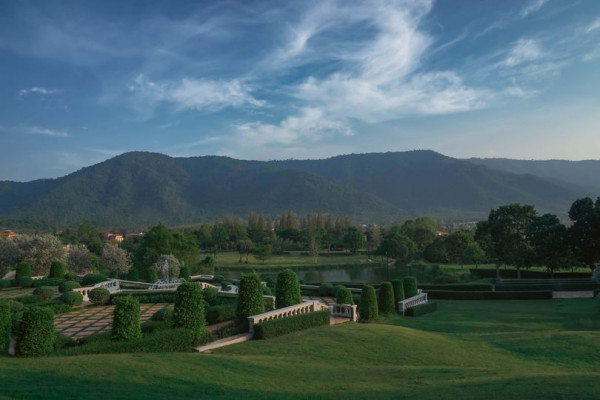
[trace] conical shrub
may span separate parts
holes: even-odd
[[[375,289],[370,285],[364,285],[360,299],[360,322],[371,322],[378,317],[378,306],[376,294]]]
[[[339,304],[354,304],[353,299],[352,293],[349,289],[342,285],[338,285],[337,287],[336,285],[336,303]]]
[[[381,285],[379,294],[378,307],[379,313],[387,315],[394,313],[395,309],[394,302],[394,295],[393,288],[391,282],[383,282]]]

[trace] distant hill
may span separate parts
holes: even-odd
[[[124,154],[57,179],[39,180],[25,183],[0,182],[0,225],[14,227],[62,227],[71,226],[87,219],[102,227],[126,227],[150,225],[160,221],[173,225],[198,223],[227,215],[247,216],[251,212],[275,216],[291,209],[298,213],[322,213],[348,216],[358,222],[385,222],[422,215],[454,219],[483,218],[492,207],[513,202],[533,204],[540,210],[564,214],[575,199],[589,194],[589,185],[584,187],[580,182],[550,180],[529,174],[519,174],[493,169],[476,162],[455,159],[430,151],[411,151],[345,155],[322,160],[248,161],[216,156],[177,158],[155,153],[133,152]]]
[[[501,158],[490,158],[486,159],[476,158],[467,159],[467,161],[490,168],[506,172],[518,174],[529,174],[557,182],[557,183],[588,191],[596,196],[600,195],[600,160],[566,161],[568,160],[517,160]]]

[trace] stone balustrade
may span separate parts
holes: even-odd
[[[77,288],[72,290],[79,293],[83,295],[83,302],[89,302],[89,293],[94,289],[99,288],[103,288],[107,289],[111,293],[115,293],[121,291],[120,285],[120,281],[117,279],[113,279],[98,283],[92,286]]]
[[[427,298],[427,293],[422,292],[420,288],[417,295],[406,299],[402,301],[397,302],[397,309],[399,313],[403,314],[407,309],[418,305],[427,303],[428,299]]]
[[[332,316],[337,317],[343,317],[348,318],[355,323],[358,319],[357,309],[357,305],[343,304],[335,304],[329,307],[331,312]]]
[[[319,301],[315,300],[310,300],[291,306],[282,308],[256,315],[248,317],[250,334],[254,332],[254,325],[271,320],[283,318],[319,311],[328,310],[327,306]]]

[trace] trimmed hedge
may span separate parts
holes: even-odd
[[[360,300],[359,310],[361,322],[370,322],[378,317],[378,306],[376,294],[375,289],[370,285],[364,285],[363,288]]]
[[[319,295],[323,297],[331,297],[335,296],[336,292],[334,285],[330,283],[321,283],[319,287]]]
[[[91,302],[96,305],[103,305],[107,304],[110,300],[110,292],[108,289],[104,288],[95,288],[89,292],[88,296]]]
[[[460,291],[493,291],[493,284],[425,284],[423,285],[418,285],[419,288],[423,290],[428,292],[431,290],[437,290]]]
[[[59,292],[63,293],[71,291],[76,288],[80,288],[81,286],[78,282],[74,281],[68,281],[70,280],[62,282],[59,286]]]
[[[394,299],[395,303],[396,303],[405,299],[405,295],[404,291],[403,280],[401,279],[395,279],[391,281],[393,288],[394,295]]]
[[[173,317],[174,327],[190,329],[194,334],[194,338],[199,338],[201,334],[205,331],[204,301],[202,295],[202,290],[198,284],[191,282],[184,282],[177,288],[176,293]]]
[[[352,292],[349,289],[342,285],[338,285],[337,287],[336,285],[336,303],[339,304],[354,304]]]
[[[600,288],[600,284],[595,283],[591,282],[574,283],[564,282],[534,283],[522,283],[506,284],[502,283],[496,285],[496,291],[538,291],[542,290],[561,291],[587,291]]]
[[[276,284],[275,294],[276,300],[276,308],[281,308],[290,306],[301,303],[302,299],[299,281],[295,272],[290,269],[286,269],[278,274]],[[261,295],[262,293],[262,287],[261,289]]]
[[[29,263],[25,262],[19,262],[16,269],[15,279],[19,284],[22,278],[31,278],[32,274],[31,270],[31,266]]]
[[[238,299],[236,314],[237,319],[241,323],[247,324],[247,317],[264,312],[264,302],[262,291],[262,286],[260,278],[256,272],[248,275],[242,275],[239,282]]]
[[[162,309],[153,314],[151,318],[152,321],[172,321],[174,309],[171,307],[166,307]]]
[[[417,280],[415,277],[406,277],[403,279],[403,283],[405,298],[409,298],[417,295],[418,293]]]
[[[66,280],[62,278],[45,278],[44,279],[34,280],[33,282],[33,286],[35,287],[48,286],[58,286]]]
[[[55,295],[55,289],[51,287],[45,286],[41,286],[36,288],[33,292],[33,294],[39,297],[40,301],[42,301],[51,300]]]
[[[115,308],[113,313],[112,338],[116,340],[133,340],[141,338],[140,309],[140,304],[138,300],[130,295],[122,298],[116,299],[115,304]]]
[[[220,322],[231,320],[235,319],[236,315],[236,306],[233,304],[222,304],[224,305],[219,305],[208,307],[206,314],[206,320],[208,324],[214,324]]]
[[[529,300],[552,299],[552,291],[535,291],[503,292],[505,291],[497,292],[491,292],[485,291],[479,292],[467,291],[463,292],[459,291],[427,291],[428,298],[433,299],[464,300]]]
[[[140,281],[139,271],[137,269],[133,268],[131,268],[128,272],[127,276],[127,280],[132,281]]]
[[[41,301],[39,296],[35,295],[25,295],[27,296],[22,296],[15,298],[15,300],[25,305],[31,304],[38,303]]]
[[[30,277],[21,277],[18,281],[18,283],[19,287],[24,288],[29,288],[33,286],[33,279]]]
[[[184,280],[189,281],[191,277],[190,269],[189,268],[184,266],[185,267],[181,267],[180,271],[179,278],[186,279]]]
[[[423,304],[412,307],[407,309],[404,314],[406,316],[415,317],[426,314],[431,313],[437,310],[437,303],[435,302],[430,302]]]
[[[38,356],[48,354],[53,351],[53,347],[55,338],[54,317],[54,313],[50,308],[42,307],[25,308],[19,328],[19,332],[17,338],[16,350],[18,355],[27,356]]]
[[[146,281],[150,283],[154,283],[154,282],[158,281],[158,275],[157,271],[153,268],[151,268],[147,270],[146,274],[147,278]]]
[[[6,354],[9,348],[12,329],[12,323],[11,312],[10,307],[8,301],[4,300],[0,300],[0,354]]]
[[[106,275],[102,274],[86,274],[82,279],[82,286],[91,286],[96,284],[102,282],[106,281],[108,279]]]
[[[26,306],[28,307],[43,307],[52,309],[55,315],[67,313],[71,311],[72,307],[71,305],[66,304],[60,300],[51,300],[47,301],[41,302]]]
[[[8,287],[12,284],[11,283],[9,280],[0,279],[0,289]]]
[[[382,282],[379,293],[378,306],[378,310],[380,314],[392,314],[395,312],[394,293],[393,288],[391,282]]]
[[[258,324],[254,326],[254,339],[263,340],[283,335],[289,333],[323,325],[329,325],[330,321],[330,315],[329,311],[319,311],[278,319],[276,319]]]
[[[129,292],[125,292],[115,293],[111,295],[111,300],[114,304],[118,299],[123,298],[127,296],[131,296],[137,299],[140,304],[155,303],[175,303],[175,293],[171,291],[165,292],[152,293],[147,291],[141,293]]]
[[[60,298],[61,301],[66,304],[72,306],[78,306],[82,304],[83,302],[83,295],[80,293],[72,291],[68,291],[68,292],[63,293]]]
[[[62,279],[66,273],[67,271],[65,266],[62,262],[58,261],[53,261],[51,264],[50,268],[50,272],[48,278]]]

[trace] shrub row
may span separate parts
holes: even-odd
[[[491,292],[483,291],[479,292],[457,291],[444,291],[438,290],[436,291],[427,291],[428,297],[431,299],[467,300],[527,300],[552,299],[552,291],[531,291],[503,292],[505,291],[497,292]]]
[[[220,322],[231,320],[235,319],[236,315],[236,304],[225,304],[223,305],[219,305],[211,306],[207,308],[206,316],[206,320],[208,324],[214,324]]]
[[[91,286],[101,282],[103,282],[107,280],[107,276],[103,274],[86,274],[82,279],[81,285],[86,286]]]
[[[46,286],[58,286],[66,280],[63,278],[44,278],[37,280],[33,281],[33,286],[37,288],[37,287]]]
[[[550,272],[536,271],[521,270],[521,278],[525,279],[532,278],[552,278],[552,274]],[[589,278],[591,274],[588,272],[554,272],[554,278]],[[471,276],[477,276],[481,278],[496,278],[496,269],[470,269]],[[517,278],[518,274],[516,269],[504,270],[506,269],[500,269],[500,278]]]
[[[437,303],[435,302],[430,302],[423,304],[412,307],[406,310],[404,314],[406,316],[414,317],[426,314],[431,313],[437,310]]]
[[[289,333],[323,325],[329,325],[330,317],[329,311],[319,311],[310,313],[293,316],[269,321],[258,324],[254,326],[254,339],[267,339],[283,335]]]
[[[542,290],[559,291],[586,291],[600,288],[600,285],[592,282],[586,283],[566,283],[558,282],[556,283],[550,283],[530,284],[526,283],[520,284],[500,284],[496,285],[496,291],[538,291]]]
[[[23,313],[22,321],[20,322],[19,333],[16,345],[17,354],[24,356],[38,356],[47,354],[53,351],[55,335],[54,320],[54,315],[52,309],[41,307],[34,307],[26,309]]]
[[[81,286],[78,282],[70,280],[62,282],[59,286],[59,292],[64,293],[70,291],[74,290],[73,289],[81,287]]]
[[[10,342],[10,338],[12,329],[12,323],[11,312],[9,304],[7,300],[0,299],[0,354],[6,354],[8,351]]]
[[[419,288],[425,291],[436,290],[459,291],[492,291],[494,285],[488,284],[426,284],[424,285],[419,285]]]
[[[175,292],[162,292],[152,293],[144,292],[146,293],[124,292],[119,292],[111,295],[111,299],[112,303],[115,303],[115,300],[130,295],[136,298],[141,304],[152,303],[174,303],[175,299]]]
[[[26,306],[29,307],[43,307],[52,309],[55,315],[67,313],[71,311],[72,306],[60,300],[50,300],[46,301],[37,303]]]

